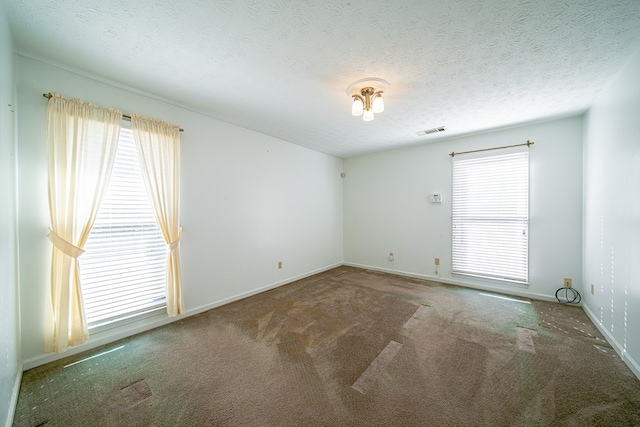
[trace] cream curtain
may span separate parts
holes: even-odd
[[[132,128],[140,162],[143,179],[159,226],[170,249],[167,264],[167,312],[170,317],[185,313],[184,305],[181,288],[180,263],[180,252],[179,243],[181,235],[180,216],[180,127],[132,113]]]
[[[89,337],[84,310],[77,259],[83,252],[83,248],[95,219],[101,199],[106,189],[113,163],[121,126],[122,113],[115,109],[104,109],[75,99],[71,100],[54,93],[48,102],[46,135],[48,158],[48,189],[51,226],[48,236],[53,245],[51,268],[51,309],[47,314],[47,328],[45,342],[45,352],[65,352],[69,346],[81,344]]]

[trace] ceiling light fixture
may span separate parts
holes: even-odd
[[[347,94],[352,97],[353,101],[352,108],[352,115],[357,116],[362,115],[364,121],[372,121],[374,118],[374,113],[382,113],[384,110],[384,102],[382,96],[383,92],[387,91],[389,86],[388,82],[382,79],[370,77],[358,80],[349,85],[347,89]]]

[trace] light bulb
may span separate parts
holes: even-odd
[[[382,98],[382,94],[378,93],[375,97],[372,104],[372,111],[375,113],[382,113],[384,110],[384,102]]]
[[[352,105],[352,115],[354,116],[358,116],[362,114],[363,114],[364,107],[362,99],[356,96],[354,96],[354,101]]]
[[[363,119],[365,121],[372,121],[374,118],[374,114],[372,110],[366,110],[365,112],[364,110]]]

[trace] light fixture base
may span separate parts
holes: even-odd
[[[389,83],[384,79],[372,77],[368,77],[356,81],[352,83],[348,86],[346,91],[349,96],[360,95],[364,88],[372,88],[374,93],[382,91],[383,92],[387,91],[389,87]]]

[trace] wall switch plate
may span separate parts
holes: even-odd
[[[572,288],[572,279],[570,278],[564,278],[564,287]]]
[[[440,265],[440,258],[437,258],[436,256],[434,263],[435,261],[435,264],[436,266]]]
[[[432,193],[430,196],[430,203],[442,203],[442,193]]]
[[[282,261],[278,261],[278,269],[281,269],[282,267]]]

